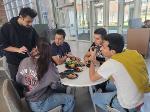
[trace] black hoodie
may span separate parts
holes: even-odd
[[[29,27],[29,28],[22,26],[17,22],[18,18],[19,17],[15,17],[11,19],[10,22],[4,24],[1,29],[0,32],[0,50],[2,50],[10,46],[19,48],[23,46],[25,46],[30,52],[36,45],[36,43],[38,36],[36,32],[33,27]],[[27,54],[21,54],[17,53],[9,52],[6,51],[5,53],[7,60],[7,62],[11,64],[19,66],[17,65],[19,65],[21,60],[28,56]]]

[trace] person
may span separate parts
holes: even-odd
[[[124,43],[123,36],[117,33],[112,33],[105,36],[101,49],[103,55],[108,58],[99,68],[96,72],[95,70],[95,66],[94,66],[96,58],[96,50],[92,51],[92,49],[90,50],[91,58],[91,63],[89,71],[89,75],[91,80],[94,81],[98,80],[102,78],[106,80],[110,78],[114,83],[116,87],[116,90],[110,92],[104,93],[94,93],[93,97],[92,98],[93,102],[99,107],[106,111],[108,111],[106,106],[110,106],[120,111],[121,112],[129,112],[135,110],[137,111],[136,108],[141,106],[143,103],[144,92],[149,92],[150,90],[149,86],[148,73],[143,57],[137,51],[133,50],[124,49]]]
[[[107,32],[104,28],[99,28],[95,30],[94,33],[94,42],[92,44],[89,49],[84,56],[84,60],[87,65],[89,60],[90,60],[90,55],[91,57],[90,52],[90,48],[92,48],[96,49],[96,59],[98,63],[98,64],[102,64],[105,60],[105,58],[102,54],[100,50],[100,48],[102,44],[104,36],[108,33]],[[95,90],[98,91],[106,91],[106,86],[108,82],[105,82],[101,84],[95,85]]]
[[[145,24],[141,27],[144,28],[150,28],[150,20],[145,20],[144,23]]]
[[[58,65],[63,64],[69,56],[69,58],[73,58],[80,59],[72,55],[71,51],[70,46],[67,42],[64,41],[65,39],[66,34],[64,30],[62,29],[58,29],[55,34],[55,38],[53,43],[52,44],[52,58],[55,64]]]
[[[28,7],[25,7],[20,10],[19,16],[15,17],[12,18],[9,22],[4,24],[2,27],[0,31],[0,50],[1,50],[5,51],[5,55],[7,59],[8,67],[10,73],[11,79],[15,81],[16,74],[21,60],[28,56],[27,53],[27,52],[31,52],[35,47],[35,44],[38,36],[36,32],[32,26],[31,26],[33,21],[37,14],[36,11]]]
[[[85,55],[84,58],[85,63],[87,63],[90,59],[90,48],[95,48],[96,50],[96,58],[100,63],[105,61],[105,59],[103,55],[101,53],[100,49],[103,39],[103,38],[107,33],[107,31],[103,28],[99,28],[95,30],[94,33],[94,41]]]
[[[24,92],[26,100],[31,108],[32,111],[35,112],[47,112],[52,109],[58,106],[62,105],[63,109],[63,112],[73,112],[74,106],[74,98],[72,95],[68,95],[63,93],[55,93],[53,90],[54,88],[55,90],[60,83],[60,80],[59,73],[55,65],[52,61],[51,54],[51,47],[49,42],[44,38],[40,38],[37,43],[37,51],[32,53],[30,57],[25,58],[20,64],[16,78],[17,82],[23,85],[25,89],[24,88]]]

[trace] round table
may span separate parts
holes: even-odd
[[[89,91],[92,98],[93,92],[92,86],[95,85],[105,82],[107,80],[102,79],[95,81],[91,81],[89,75],[89,68],[85,66],[81,68],[83,68],[83,71],[81,72],[77,72],[78,76],[78,78],[74,79],[69,79],[67,78],[61,79],[61,83],[64,85],[70,86],[73,87],[89,87]],[[67,71],[67,69],[64,64],[60,65],[57,66],[59,73],[62,72],[64,72],[66,69]],[[94,110],[96,112],[97,112],[96,109],[96,107],[94,103],[93,102]]]
[[[89,75],[89,68],[85,66],[81,68],[83,68],[83,71],[81,72],[75,72],[78,74],[78,78],[74,79],[69,79],[67,78],[61,79],[62,84],[74,87],[84,87],[96,85],[102,83],[106,81],[107,80],[102,79],[95,81],[91,81]],[[60,65],[57,66],[59,73],[64,71],[67,70],[64,64]]]

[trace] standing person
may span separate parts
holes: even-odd
[[[55,34],[55,38],[53,43],[52,44],[52,58],[55,64],[58,65],[62,64],[66,61],[67,57],[72,57],[73,59],[73,57],[77,59],[80,59],[72,55],[71,51],[70,46],[66,41],[65,43],[65,38],[66,34],[64,30],[62,29],[58,29]]]
[[[10,71],[11,79],[15,81],[16,74],[21,60],[28,56],[27,53],[28,52],[32,51],[33,48],[35,48],[35,44],[38,36],[35,30],[32,26],[32,23],[37,14],[36,11],[28,7],[24,8],[22,8],[19,14],[19,16],[15,17],[12,18],[9,22],[4,24],[1,29],[0,32],[0,49],[5,51],[5,57],[6,55],[9,71]]]
[[[91,56],[91,63],[89,71],[89,75],[91,80],[94,81],[104,78],[105,79],[111,78],[114,83],[116,87],[116,90],[110,92],[104,93],[94,93],[93,98],[92,96],[93,101],[97,106],[101,108],[107,112],[107,107],[108,105],[120,111],[121,112],[129,112],[133,111],[137,112],[137,110],[136,109],[140,107],[143,103],[144,93],[150,91],[148,75],[148,73],[145,62],[142,56],[137,51],[133,50],[129,50],[127,49],[123,50],[124,46],[124,42],[123,37],[122,35],[115,33],[111,33],[113,34],[108,34],[104,39],[101,49],[103,55],[108,58],[99,68],[96,72],[95,67],[96,66],[94,66],[96,58],[96,51],[92,51],[92,49],[90,50]]]
[[[60,78],[59,73],[54,63],[52,62],[51,55],[50,43],[45,40],[47,39],[41,38],[40,38],[37,43],[37,53],[32,54],[31,57],[25,58],[21,63],[19,67],[18,72],[16,78],[17,82],[21,84],[26,88],[25,91],[25,97],[30,107],[33,112],[47,112],[52,109],[58,106],[62,105],[63,109],[63,112],[73,112],[74,106],[74,99],[72,95],[68,95],[63,93],[57,93],[54,91],[52,90],[57,89],[60,83]]]

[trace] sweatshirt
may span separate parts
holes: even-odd
[[[60,80],[59,73],[55,65],[51,62],[50,61],[48,70],[39,81],[37,77],[37,72],[36,65],[32,58],[30,57],[26,58],[21,62],[21,63],[19,67],[18,72],[16,76],[16,81],[25,87],[24,93],[27,100],[30,101],[37,101],[46,99],[49,96],[53,93],[52,90],[58,88],[56,87],[60,84]]]
[[[23,46],[25,46],[29,51],[30,52],[36,45],[36,41],[38,37],[38,36],[35,30],[32,26],[28,28],[23,26],[19,24],[17,20],[18,20],[18,17],[13,17],[10,21],[10,22],[4,24],[1,29],[0,32],[0,50],[2,50],[10,46],[19,48]],[[12,52],[8,52],[6,51],[5,53],[7,60],[8,63],[11,64],[19,66],[21,60],[28,56],[27,54],[21,54]]]

